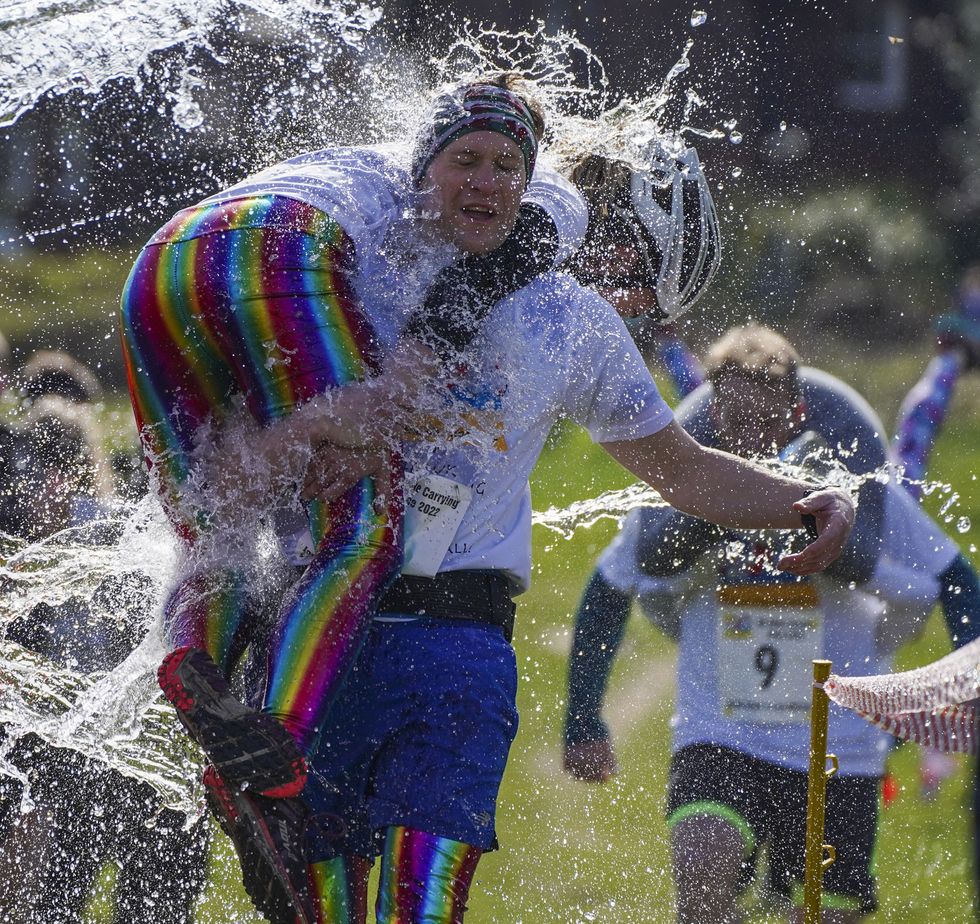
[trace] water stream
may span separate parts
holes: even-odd
[[[203,78],[195,63],[199,54],[226,65],[214,39],[217,30],[240,28],[281,35],[305,47],[313,70],[322,70],[341,48],[361,63],[363,84],[374,96],[371,121],[379,135],[409,125],[432,88],[493,67],[510,67],[530,73],[549,111],[552,154],[567,162],[584,149],[633,160],[654,136],[676,145],[688,135],[741,142],[734,123],[713,124],[695,87],[678,88],[691,67],[692,37],[660,82],[639,99],[614,99],[601,61],[575,35],[538,29],[518,35],[463,26],[456,42],[439,58],[411,61],[371,44],[381,8],[350,0],[24,0],[0,8],[0,125],[12,125],[47,95],[78,91],[94,97],[113,82],[165,86],[174,125],[188,133],[201,129],[208,115],[199,102]],[[0,642],[0,722],[8,736],[0,746],[0,772],[28,782],[11,754],[18,738],[30,732],[53,746],[71,749],[153,787],[166,805],[194,816],[200,812],[200,756],[179,731],[171,709],[163,703],[153,675],[164,651],[159,611],[176,563],[176,547],[157,500],[148,496],[135,504],[120,503],[108,521],[86,529],[68,530],[32,544],[0,535],[0,625],[26,620],[39,605],[60,611],[74,630],[97,637],[121,632],[137,645],[112,671],[94,669],[81,663],[57,664],[11,641]],[[640,484],[534,512],[533,523],[566,539],[605,520],[618,521],[634,508],[664,504],[655,490]],[[957,494],[950,485],[929,483],[922,490],[945,496],[939,518],[962,534],[970,529],[969,521],[957,513]],[[31,240],[71,230],[107,216],[68,216],[55,227],[31,233]],[[142,616],[136,624],[120,626],[118,601],[132,592]],[[679,124],[664,126],[661,119],[676,93],[683,97]],[[836,465],[830,479],[855,491],[861,482]],[[269,586],[276,585],[279,560],[271,551],[264,560]],[[302,75],[284,76],[281,91],[286,98],[302,87]],[[888,468],[864,477],[888,480],[901,475]],[[690,19],[692,30],[703,24],[708,14],[695,9]],[[428,82],[390,78],[396,67],[401,78],[425,74]],[[23,791],[22,810],[32,808],[29,785]],[[166,204],[172,212],[188,203],[174,200]],[[81,625],[71,625],[72,613],[84,615]]]

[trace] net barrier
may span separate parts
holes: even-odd
[[[848,677],[832,674],[825,684],[825,690],[832,701],[855,712],[874,725],[898,737],[941,752],[977,754],[977,701],[980,696],[980,638],[938,661],[910,671],[881,675]]]

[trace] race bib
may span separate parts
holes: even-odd
[[[722,716],[733,721],[769,724],[794,724],[808,722],[812,691],[812,660],[822,657],[824,621],[816,591],[811,584],[725,586],[719,589],[718,656],[720,709]]]
[[[407,473],[405,482],[404,553],[403,574],[434,578],[446,554],[472,498],[472,490],[467,486],[438,475],[427,473]]]

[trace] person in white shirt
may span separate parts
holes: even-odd
[[[675,425],[621,319],[609,303],[561,273],[546,273],[495,306],[474,341],[462,387],[470,392],[486,388],[495,394],[503,451],[462,441],[408,448],[407,508],[421,510],[409,526],[403,574],[382,599],[372,629],[335,708],[329,714],[312,761],[313,778],[305,796],[318,812],[344,820],[344,836],[317,844],[311,880],[322,883],[320,907],[348,909],[325,917],[332,921],[361,921],[366,914],[366,876],[376,855],[382,857],[377,919],[461,921],[472,876],[482,852],[495,846],[494,824],[498,789],[516,727],[516,666],[509,640],[515,607],[510,598],[527,588],[531,576],[529,475],[553,424],[561,416],[577,421],[606,449],[681,505],[715,518],[745,517],[756,499],[771,512],[782,489],[760,469],[692,442]],[[813,486],[797,483],[781,503]],[[790,557],[783,565],[810,570],[803,561]],[[799,528],[792,516],[781,522]],[[434,907],[444,916],[425,916]]]
[[[150,240],[134,267],[123,300],[123,341],[137,421],[170,516],[189,548],[188,563],[165,608],[171,652],[160,669],[161,687],[214,766],[206,775],[211,802],[239,849],[246,886],[257,906],[276,921],[313,921],[329,901],[330,883],[353,880],[341,864],[348,852],[308,872],[303,841],[322,802],[306,792],[306,754],[329,752],[350,695],[379,722],[385,712],[357,678],[370,674],[372,635],[385,630],[402,654],[411,647],[400,633],[419,630],[419,616],[477,621],[489,647],[472,658],[485,677],[506,666],[500,622],[530,572],[528,475],[552,422],[563,413],[582,421],[614,456],[685,508],[725,523],[798,527],[810,516],[820,537],[783,565],[804,572],[823,567],[837,554],[851,525],[852,505],[839,490],[805,494],[811,487],[698,445],[676,426],[613,309],[568,278],[543,272],[586,222],[581,201],[567,182],[548,182],[551,222],[534,203],[539,118],[505,82],[484,81],[438,97],[410,165],[400,166],[382,153],[322,152],[285,163],[178,215]],[[311,453],[325,441],[363,449],[358,481],[346,465],[343,490],[320,491],[310,519],[317,548],[273,627],[263,711],[245,710],[225,682],[254,625],[246,571],[255,536],[240,523],[243,493],[257,509],[278,484],[300,480]],[[373,827],[411,844],[415,867],[451,852],[461,868],[430,888],[463,897],[489,830],[481,807],[480,837],[469,842],[394,804]],[[513,724],[485,722],[495,756],[481,771],[483,791],[495,794]],[[431,767],[439,749],[430,741],[420,752],[398,751],[398,770]],[[402,905],[411,891],[389,862],[382,893]],[[405,483],[406,527],[401,537],[402,460],[413,473]],[[250,435],[246,454],[235,456],[236,427]],[[412,617],[407,624],[370,620],[375,612]],[[362,724],[353,740],[380,746]],[[458,764],[435,768],[450,783]],[[346,804],[337,812],[349,829],[352,816]],[[412,723],[399,713],[392,719],[401,729]]]
[[[674,859],[679,922],[735,922],[742,919],[737,899],[751,881],[760,847],[769,847],[769,885],[790,902],[799,898],[802,879],[809,735],[808,718],[812,658],[828,657],[842,673],[875,674],[890,671],[893,648],[921,626],[945,586],[941,577],[957,558],[957,550],[900,485],[876,483],[882,496],[867,496],[871,521],[857,537],[863,549],[849,548],[825,574],[800,581],[771,567],[787,536],[725,531],[665,508],[636,511],[600,559],[598,571],[578,615],[570,667],[565,768],[580,779],[601,782],[615,772],[615,758],[601,711],[605,684],[623,632],[630,598],[638,598],[645,613],[680,643],[668,815]],[[885,446],[880,424],[858,396],[826,374],[800,367],[795,350],[776,332],[751,324],[728,332],[707,354],[708,382],[678,406],[678,418],[714,442],[754,454],[796,448],[804,431],[857,467]],[[845,924],[874,909],[876,901],[870,866],[876,828],[878,787],[889,742],[854,714],[833,707],[830,734],[842,771],[828,786],[828,842],[837,846],[839,862],[826,875],[824,921]],[[861,568],[863,586],[852,583]],[[611,598],[627,600],[622,609]]]

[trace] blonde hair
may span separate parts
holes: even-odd
[[[754,322],[732,328],[710,347],[706,355],[705,362],[707,377],[713,382],[728,376],[737,376],[767,383],[795,388],[797,384],[797,373],[800,362],[799,354],[783,336],[766,326]]]

